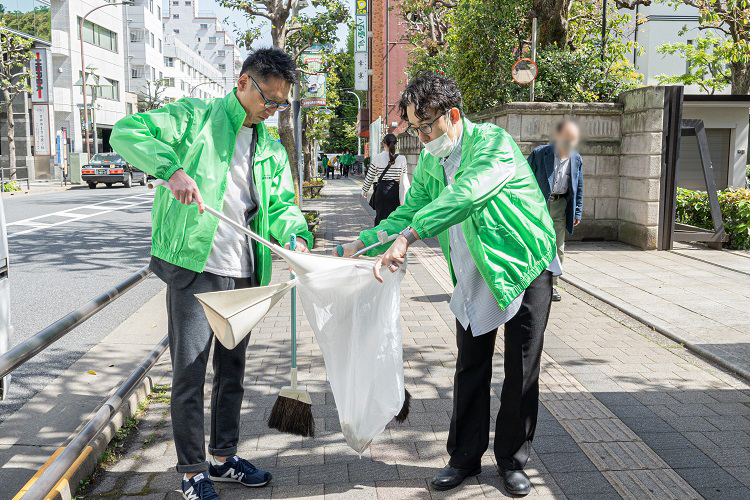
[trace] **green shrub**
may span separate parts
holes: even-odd
[[[750,189],[729,189],[718,193],[718,195],[725,231],[729,238],[726,247],[732,249],[750,249]],[[689,190],[678,188],[676,218],[678,222],[708,229],[714,229],[711,217],[709,200],[706,192]]]
[[[3,187],[3,191],[6,192],[14,192],[21,191],[21,189],[20,184],[16,181],[9,181],[4,183]]]

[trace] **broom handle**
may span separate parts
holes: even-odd
[[[296,352],[296,285],[292,287],[291,294],[291,386],[292,390],[296,390],[297,386],[297,375]],[[290,250],[295,252],[296,242],[296,236],[293,232],[290,236]],[[290,274],[291,279],[295,279],[295,275],[293,271]]]

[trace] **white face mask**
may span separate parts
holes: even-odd
[[[439,158],[444,158],[450,155],[455,146],[455,142],[448,135],[447,130],[445,133],[433,140],[427,143],[424,143],[424,147],[427,153]]]

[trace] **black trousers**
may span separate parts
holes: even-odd
[[[378,183],[373,196],[376,198],[374,202],[376,214],[374,225],[376,226],[400,206],[399,189],[399,184],[397,181],[387,180]]]
[[[504,381],[501,394],[501,404],[497,417],[494,442],[494,452],[499,466],[504,469],[522,469],[528,460],[537,420],[539,399],[539,377],[544,335],[550,311],[552,288],[552,272],[545,271],[526,288],[519,312],[504,326]],[[447,444],[451,466],[459,468],[474,468],[480,465],[482,456],[489,444],[492,362],[497,330],[475,337],[457,321],[457,338],[458,352],[454,382],[453,410]]]

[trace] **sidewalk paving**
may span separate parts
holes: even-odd
[[[567,246],[565,265],[566,279],[580,286],[593,287],[604,300],[629,309],[640,318],[670,335],[677,341],[687,344],[750,379],[750,269],[750,254],[712,250],[698,246],[680,244],[671,252],[643,251],[621,243],[573,243]]]
[[[531,459],[527,469],[534,483],[530,498],[676,498],[750,498],[750,386],[606,304],[569,285],[561,303],[554,303],[546,338],[542,370],[540,416]],[[361,459],[344,444],[321,355],[306,319],[299,317],[299,379],[311,389],[317,433],[313,439],[284,435],[268,429],[265,423],[280,388],[287,382],[289,359],[289,296],[277,305],[252,334],[248,356],[240,454],[275,474],[270,486],[254,490],[223,484],[217,485],[223,498],[306,498],[377,499],[506,497],[490,453],[485,454],[483,473],[452,492],[436,492],[428,486],[433,473],[447,462],[445,446],[451,409],[452,381],[455,359],[455,321],[448,306],[451,289],[446,267],[433,242],[416,244],[402,287],[402,311],[406,384],[413,397],[409,419],[402,426],[392,422]],[[176,461],[167,404],[151,404],[123,458],[100,477],[84,498],[178,498],[179,477],[172,468]],[[321,210],[322,220],[315,251],[329,252],[333,244],[351,240],[361,228],[371,225],[373,216],[361,199],[356,179],[329,181],[322,198],[305,202],[306,207]],[[494,419],[502,383],[502,345],[497,343],[492,405]],[[280,262],[275,264],[275,281],[287,276]]]

